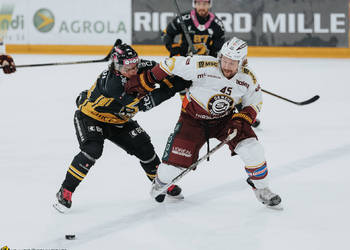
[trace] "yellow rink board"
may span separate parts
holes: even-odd
[[[350,48],[337,48],[303,47],[270,47],[250,46],[248,49],[248,56],[253,57],[304,57],[327,58],[350,58]],[[6,50],[8,54],[68,54],[91,55],[106,55],[112,46],[75,45],[16,45],[6,44]],[[141,56],[166,56],[170,55],[163,45],[132,45]]]

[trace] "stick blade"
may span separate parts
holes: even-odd
[[[305,105],[310,104],[318,100],[320,97],[319,95],[315,95],[315,96],[305,101],[297,103],[299,105]]]

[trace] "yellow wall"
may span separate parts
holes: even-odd
[[[305,47],[268,47],[250,46],[248,50],[248,56],[255,57],[309,57],[332,58],[350,58],[350,48],[327,48]],[[13,45],[9,44],[5,46],[8,54],[61,54],[100,55],[106,55],[112,46],[66,45]],[[134,45],[135,50],[142,56],[167,56],[168,52],[163,45]]]

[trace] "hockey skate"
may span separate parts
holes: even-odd
[[[171,185],[167,190],[166,195],[167,199],[180,200],[184,199],[184,197],[181,192],[182,192],[182,190],[179,186],[175,185]]]
[[[71,207],[72,203],[71,196],[72,198],[72,192],[62,187],[61,187],[57,194],[56,193],[57,201],[53,206],[56,210],[62,213],[64,213],[68,211]]]
[[[159,184],[159,182],[155,180],[154,180],[152,184],[152,188],[150,193],[153,198],[158,202],[160,202],[160,203],[164,201],[165,197],[175,200],[180,200],[184,199],[184,197],[181,193],[182,189],[178,186],[176,185],[172,185],[168,188],[166,192],[162,193],[157,195],[158,192],[157,192],[163,185]]]
[[[272,192],[271,191],[268,187],[262,188],[256,188],[254,184],[250,178],[248,178],[247,181],[250,186],[252,186],[254,193],[257,199],[263,204],[270,208],[278,210],[283,210],[283,208],[280,203],[281,203],[281,199],[280,196]]]

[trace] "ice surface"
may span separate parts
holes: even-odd
[[[253,193],[245,182],[246,175],[241,160],[237,157],[230,157],[227,147],[219,151],[180,182],[185,198],[182,202],[166,202],[160,205],[149,198],[150,184],[137,160],[109,142],[105,143],[104,153],[74,194],[71,214],[60,214],[52,208],[52,204],[72,158],[79,151],[73,124],[76,96],[81,90],[89,88],[94,82],[98,74],[106,67],[106,63],[32,68],[23,68],[11,75],[0,75],[0,103],[1,107],[0,134],[0,247],[7,245],[10,249],[45,248],[84,250],[89,249],[105,249],[228,250],[275,250],[315,249],[319,250],[344,249],[348,245],[349,227],[349,186],[347,182],[350,172],[350,111],[349,59],[318,59],[250,58],[248,62],[257,75],[263,88],[296,101],[302,101],[318,94],[322,97],[315,103],[305,106],[296,106],[264,93],[264,105],[260,117],[262,124],[256,131],[265,149],[270,173],[271,189],[281,195],[285,209],[281,212],[268,209],[258,203]],[[168,135],[172,132],[180,111],[180,98],[176,96],[148,113],[139,113],[135,118],[150,135],[157,152],[161,157]],[[83,60],[103,57],[99,56],[13,55],[17,64]],[[63,238],[67,234],[76,234],[76,240],[68,241]],[[218,142],[211,140],[212,147]]]

